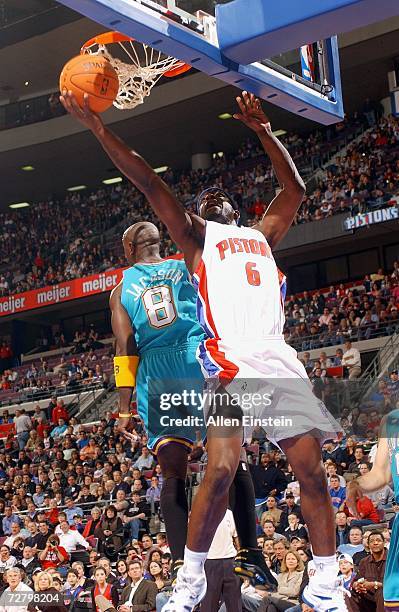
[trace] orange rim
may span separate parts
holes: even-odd
[[[118,32],[113,31],[109,31],[98,35],[90,39],[83,44],[81,48],[81,53],[84,53],[88,48],[94,44],[109,44],[123,42],[134,41],[133,38]]]
[[[164,73],[164,77],[172,78],[180,75],[185,73],[191,69],[191,65],[184,63],[181,65],[171,69]]]
[[[88,48],[95,44],[101,45],[106,45],[114,43],[126,42],[130,42],[135,41],[135,39],[119,32],[113,31],[110,31],[97,35],[84,43],[81,48],[80,53],[83,54],[87,51]],[[163,76],[170,78],[172,78],[183,74],[191,69],[191,65],[184,63],[165,72]]]

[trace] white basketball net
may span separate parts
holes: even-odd
[[[113,43],[120,46],[129,58],[131,63],[126,63],[110,54],[107,44],[95,43],[85,48],[83,52],[95,55],[102,55],[111,63],[118,75],[119,81],[119,91],[113,105],[119,109],[131,109],[144,102],[145,98],[150,95],[152,89],[159,79],[168,71],[183,66],[184,62],[169,56],[165,56],[160,52],[145,44],[133,40]],[[137,49],[143,50],[140,58]]]

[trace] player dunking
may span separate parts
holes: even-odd
[[[297,417],[291,430],[276,426],[267,435],[282,448],[294,470],[301,487],[302,511],[308,526],[317,570],[305,590],[304,597],[307,603],[318,610],[346,610],[341,589],[337,583],[338,569],[335,554],[335,533],[332,507],[321,459],[321,440],[335,436],[338,426],[313,395],[304,368],[297,359],[295,351],[284,342],[282,334],[284,319],[281,301],[279,274],[271,251],[286,234],[303,199],[304,185],[287,150],[274,136],[259,101],[244,91],[242,98],[237,98],[241,113],[235,116],[257,133],[271,161],[282,189],[256,228],[238,228],[237,221],[239,216],[230,198],[221,190],[208,191],[198,202],[198,216],[186,213],[166,184],[136,152],[131,150],[90,112],[87,101],[82,111],[69,94],[63,97],[66,107],[88,125],[118,168],[143,192],[156,214],[166,225],[172,238],[183,250],[187,266],[198,285],[198,316],[207,336],[198,353],[204,374],[212,380],[221,382],[227,390],[240,378],[242,389],[251,380],[262,381],[267,388],[267,380],[274,379],[273,398],[280,413]],[[215,531],[226,510],[229,489],[239,462],[243,429],[239,426],[222,431],[212,425],[208,430],[208,467],[194,502],[189,526],[184,566],[179,572],[176,586],[166,610],[191,611],[206,593],[204,563]],[[270,415],[271,407],[261,406],[261,414]],[[246,552],[240,555],[240,563],[245,570]]]
[[[182,564],[187,534],[188,507],[185,491],[188,453],[196,436],[196,427],[160,426],[159,398],[161,394],[173,395],[189,389],[201,394],[203,387],[203,378],[196,356],[198,346],[205,336],[196,318],[196,293],[189,280],[185,262],[173,259],[164,261],[159,253],[160,241],[159,231],[153,223],[139,222],[128,228],[123,235],[123,245],[125,256],[131,267],[123,273],[123,281],[113,290],[110,300],[112,328],[117,342],[117,355],[115,359],[116,382],[120,398],[119,425],[123,432],[130,422],[130,405],[133,390],[136,386],[139,412],[145,424],[149,439],[148,446],[156,455],[161,466],[164,482],[161,492],[161,506],[173,559],[173,575]],[[248,547],[256,537],[255,520],[249,511],[242,512],[240,505],[246,498],[255,499],[252,483],[245,464],[241,460],[231,490],[231,504],[236,517],[243,543]],[[168,419],[202,416],[195,404],[168,410]],[[265,563],[257,555],[257,581],[273,589],[274,581]],[[138,522],[130,522],[131,537],[138,538]],[[238,488],[242,494],[236,494]]]
[[[364,494],[375,491],[393,482],[396,504],[399,504],[399,408],[385,416],[381,425],[377,451],[374,463],[370,472],[348,483],[347,492],[347,503],[352,513],[356,518],[360,518],[356,506],[356,502]],[[396,514],[393,525],[384,576],[384,583],[375,582],[370,585],[362,584],[366,594],[368,588],[377,590],[383,588],[383,593],[386,611],[399,612],[399,514]]]

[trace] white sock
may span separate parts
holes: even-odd
[[[192,551],[185,546],[184,561],[184,565],[190,573],[196,574],[203,572],[204,565],[207,558],[207,552],[198,552]]]
[[[313,555],[313,560],[317,570],[316,575],[319,579],[322,576],[336,577],[338,575],[339,567],[337,559],[335,555],[328,556],[324,557]]]

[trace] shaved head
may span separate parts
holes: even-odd
[[[138,222],[126,229],[123,235],[122,240],[125,256],[131,265],[147,258],[152,258],[159,259],[160,257],[159,253],[160,237],[158,228],[152,222]]]

